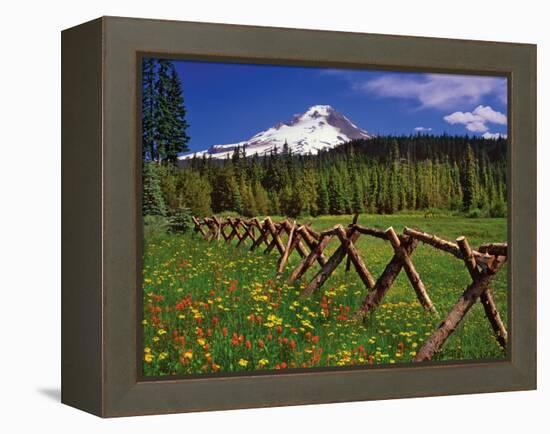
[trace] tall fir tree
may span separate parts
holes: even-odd
[[[170,127],[168,132],[168,136],[166,140],[166,161],[174,165],[177,163],[178,155],[189,150],[188,143],[190,138],[186,132],[189,126],[186,120],[186,112],[181,83],[175,67],[173,63],[169,63],[168,68],[169,79],[166,94]]]
[[[473,207],[477,206],[478,195],[477,194],[477,166],[473,150],[470,144],[468,144],[465,153],[463,163],[462,181],[463,201],[463,207],[466,212]]]
[[[154,112],[155,104],[155,60],[151,58],[144,58],[142,64],[142,161],[149,161],[153,160],[154,150],[155,122],[155,116]]]
[[[142,204],[142,215],[159,215],[161,216],[166,215],[166,206],[162,190],[159,169],[157,164],[150,162],[146,162],[143,166]]]
[[[152,158],[154,161],[160,162],[166,158],[171,139],[171,133],[174,125],[169,99],[169,92],[171,85],[169,72],[170,68],[170,60],[160,59],[158,63],[157,79],[155,85],[155,93],[154,122],[155,126],[154,141],[155,145]]]

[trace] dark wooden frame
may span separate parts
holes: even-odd
[[[536,388],[536,46],[532,45],[212,24],[104,17],[62,32],[62,402],[103,417],[272,406],[532,389]],[[500,75],[509,77],[509,244],[510,342],[507,360],[463,363],[431,363],[363,369],[299,370],[287,373],[152,380],[141,379],[138,374],[140,291],[140,219],[138,211],[140,192],[138,85],[138,63],[142,53],[151,53],[158,57],[231,60],[259,63],[310,65],[349,68],[372,68]]]

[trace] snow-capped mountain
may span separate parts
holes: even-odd
[[[328,105],[314,105],[302,114],[296,115],[288,123],[279,123],[268,129],[260,132],[249,139],[238,143],[212,145],[209,149],[178,157],[183,160],[194,156],[201,157],[205,154],[213,158],[224,159],[232,155],[236,147],[243,148],[247,156],[257,154],[261,156],[268,155],[275,147],[280,152],[287,141],[289,148],[293,154],[316,154],[321,150],[330,149],[354,139],[370,138],[368,133],[354,124],[347,118]]]

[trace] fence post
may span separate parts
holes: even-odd
[[[353,262],[357,272],[365,285],[371,291],[375,284],[375,280],[362,259],[353,243],[347,236],[346,232],[344,231],[343,227],[339,226],[336,230],[336,233],[342,244],[345,248],[347,253],[347,257],[349,261]]]
[[[351,265],[351,257],[348,255],[346,263],[346,266],[345,271],[348,272],[350,271]],[[358,222],[359,215],[360,214],[356,213],[353,218],[352,222],[352,226],[356,225]]]
[[[293,246],[297,245],[299,242],[299,235],[295,235],[296,224],[295,220],[291,225],[290,232],[289,230],[288,240],[283,254],[280,259],[277,271],[278,275],[282,274],[285,265],[291,252]]]
[[[332,237],[331,235],[321,235],[320,239],[314,249],[312,249],[310,253],[293,271],[287,282],[288,284],[292,284],[297,280],[301,278],[305,273],[313,264],[316,260],[319,261],[323,252],[327,245],[330,241]],[[322,266],[326,265],[327,261],[326,260]]]
[[[493,329],[496,338],[502,348],[506,349],[507,339],[507,330],[501,318],[493,298],[491,289],[489,286],[480,296],[480,300],[484,308],[485,314]],[[479,279],[481,275],[476,260],[468,243],[465,237],[461,236],[456,240],[459,247],[464,256],[464,261],[471,277],[474,282]]]
[[[268,253],[276,246],[281,256],[284,254],[284,248],[281,240],[279,236],[283,229],[283,225],[280,225],[278,231],[275,227],[270,217],[266,217],[266,221],[268,229],[272,236],[273,240],[270,245],[266,248],[265,253]]]
[[[367,295],[360,309],[354,316],[355,319],[362,317],[364,318],[371,310],[379,305],[389,289],[395,281],[403,266],[403,262],[400,254],[394,253],[393,259],[389,262],[381,276],[377,280],[373,290]],[[414,238],[410,238],[401,244],[403,248],[409,255],[414,251],[418,243]]]
[[[480,274],[479,278],[470,284],[463,293],[457,302],[438,327],[427,340],[415,356],[413,360],[415,362],[430,360],[435,353],[439,351],[449,337],[456,329],[467,313],[483,292],[487,290],[491,280],[502,264],[498,262],[492,268],[487,270]],[[468,253],[464,250],[465,258]]]
[[[402,247],[401,242],[394,229],[391,227],[386,230],[386,232],[388,239],[396,254],[400,256],[403,264],[404,269],[421,305],[426,309],[437,315],[437,311],[431,300],[423,283],[411,260],[410,256],[404,248]]]
[[[341,245],[330,258],[325,265],[316,275],[302,292],[299,296],[303,298],[310,295],[321,287],[334,271],[344,258],[346,255],[347,251],[344,245]],[[360,234],[352,228],[347,233],[348,237],[352,243],[356,241]]]

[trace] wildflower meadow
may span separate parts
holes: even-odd
[[[264,254],[262,248],[251,252],[247,246],[219,241],[208,242],[190,231],[183,234],[161,233],[146,234],[144,242],[142,335],[143,341],[143,376],[189,375],[353,366],[369,366],[410,363],[417,350],[443,318],[427,314],[420,305],[405,275],[401,273],[381,305],[364,322],[351,318],[359,307],[367,291],[357,274],[339,267],[319,292],[300,300],[299,293],[314,272],[310,270],[302,280],[290,286],[285,283],[288,271],[280,277],[276,275],[278,255]],[[382,229],[393,226],[396,230],[415,225],[452,240],[466,234],[473,245],[488,240],[506,240],[506,219],[502,218],[427,217],[418,214],[404,215],[360,215],[360,223]],[[442,313],[448,311],[471,280],[461,262],[440,251],[420,245],[414,253],[414,262],[434,303]],[[481,306],[478,302],[435,359],[459,361],[504,358],[505,353],[498,344]],[[356,245],[376,278],[394,254],[383,240],[360,239]],[[497,276],[492,285],[495,301],[505,323],[507,318],[506,270]],[[352,216],[327,216],[314,219],[311,226],[319,231],[339,223],[348,224]],[[299,258],[293,255],[289,261],[296,265]]]

